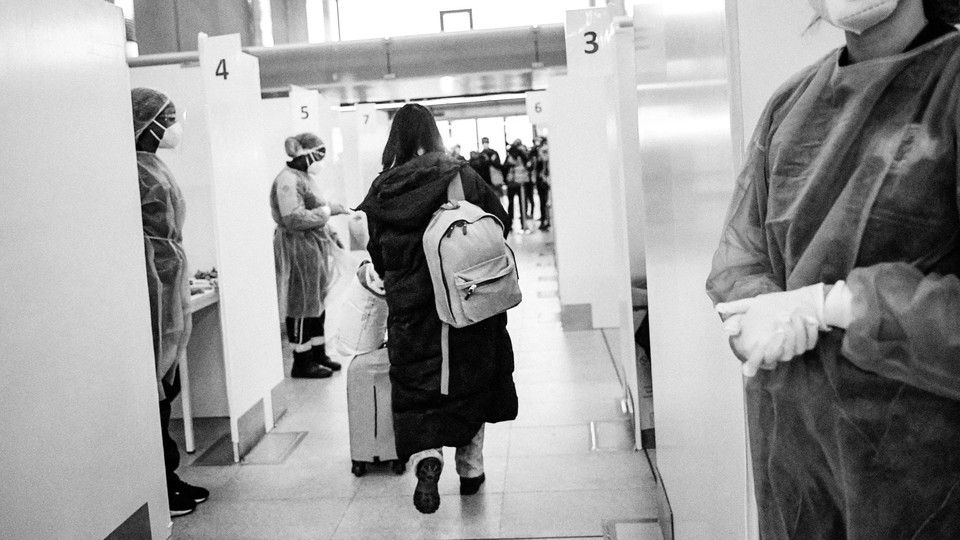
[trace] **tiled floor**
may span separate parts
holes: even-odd
[[[212,495],[194,514],[174,520],[174,539],[275,539],[565,538],[602,538],[606,530],[622,540],[659,538],[653,476],[644,453],[624,449],[623,437],[604,435],[624,425],[619,401],[620,387],[600,331],[565,332],[560,328],[555,265],[549,236],[538,233],[511,237],[519,263],[525,301],[511,313],[509,326],[516,350],[516,380],[520,402],[519,416],[515,422],[488,425],[484,450],[487,481],[476,496],[460,497],[451,448],[446,450],[448,464],[440,484],[442,503],[436,515],[422,515],[413,508],[412,494],[416,479],[410,471],[397,477],[387,467],[375,468],[359,479],[351,475],[346,398],[346,369],[326,381],[285,380],[281,388],[287,394],[288,410],[275,429],[279,432],[301,431],[308,433],[285,462],[278,465],[193,466],[190,462],[223,431],[215,422],[199,423],[198,453],[187,457],[180,472],[186,481],[210,488]]]

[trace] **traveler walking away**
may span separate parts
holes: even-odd
[[[512,374],[514,366],[511,340],[506,328],[507,316],[504,312],[472,325],[449,330],[449,375],[447,393],[442,392],[441,326],[423,246],[423,235],[435,211],[447,200],[448,185],[459,173],[465,199],[504,222],[507,218],[496,194],[468,165],[458,163],[445,152],[433,116],[421,105],[409,104],[396,112],[382,157],[383,173],[375,180],[359,209],[368,213],[370,233],[369,249],[376,272],[383,277],[389,311],[388,343],[397,453],[400,459],[410,458],[418,479],[413,502],[419,511],[432,514],[441,504],[437,484],[443,465],[442,446],[456,446],[456,468],[460,478],[460,493],[466,495],[476,493],[485,479],[482,454],[484,424],[515,419],[517,414],[517,396]]]

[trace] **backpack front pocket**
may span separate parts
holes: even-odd
[[[512,276],[516,271],[514,261],[507,253],[455,273],[455,285],[459,302],[463,313],[471,324],[478,322],[516,306],[520,301],[521,296],[517,281]]]

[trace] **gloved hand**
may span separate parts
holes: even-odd
[[[822,283],[786,292],[770,293],[732,302],[717,304],[716,309],[722,315],[732,315],[725,322],[724,329],[731,337],[731,346],[744,363],[743,371],[746,376],[754,376],[759,368],[773,369],[778,361],[787,361],[813,348],[816,344],[819,330],[824,330],[828,328],[824,322],[824,288]]]

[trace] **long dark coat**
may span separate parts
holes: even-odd
[[[506,328],[507,316],[502,314],[461,329],[452,328],[449,335],[450,357],[449,395],[440,394],[441,350],[441,323],[437,315],[431,279],[423,249],[422,236],[433,214],[447,199],[447,186],[459,170],[466,199],[507,223],[507,217],[497,195],[469,166],[439,152],[424,155],[382,173],[373,183],[364,201],[358,208],[367,213],[370,236],[368,247],[375,268],[383,278],[389,310],[388,345],[397,450],[400,459],[429,448],[466,446],[483,424],[515,419],[517,414],[517,395],[513,380],[514,360],[511,340]]]

